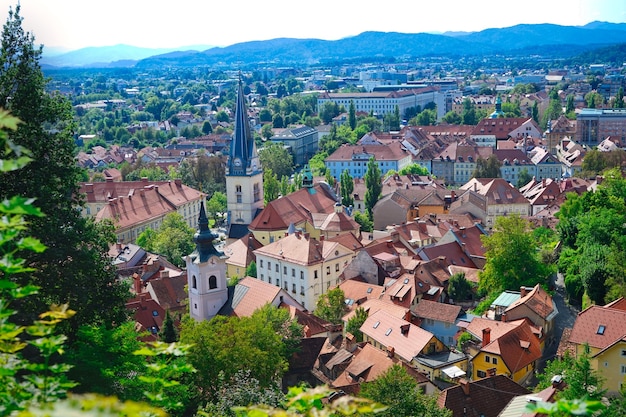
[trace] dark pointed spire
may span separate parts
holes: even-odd
[[[208,218],[205,210],[204,203],[202,200],[200,208],[200,211],[198,219],[198,230],[194,235],[194,242],[196,245],[196,251],[199,257],[199,262],[206,262],[211,255],[222,256],[223,254],[214,247],[213,242],[218,236],[216,235],[210,230]]]
[[[312,173],[308,164],[305,164],[303,171],[302,183],[303,187],[308,188],[314,187],[313,186],[313,177]]]
[[[228,164],[229,174],[234,175],[245,175],[247,171],[251,166],[252,160],[257,157],[256,150],[248,119],[247,107],[245,101],[245,96],[243,90],[243,83],[240,73],[239,80],[238,91],[235,112],[235,120],[234,131],[231,143],[229,163]]]

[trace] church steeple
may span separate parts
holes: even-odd
[[[206,213],[203,200],[200,206],[200,213],[198,219],[198,230],[194,235],[194,242],[196,245],[196,250],[199,262],[206,262],[212,256],[216,256],[220,257],[224,255],[214,247],[213,241],[219,237],[213,233],[208,226],[209,222]]]
[[[235,112],[235,116],[234,131],[231,143],[230,150],[227,175],[250,175],[260,170],[260,166],[254,138],[251,132],[242,81],[240,75]]]

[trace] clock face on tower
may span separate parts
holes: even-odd
[[[236,167],[241,167],[242,163],[241,159],[239,158],[235,158],[233,161],[233,165]]]

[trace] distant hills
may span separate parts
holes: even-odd
[[[564,26],[552,24],[523,24],[505,28],[488,29],[478,32],[447,32],[442,34],[382,32],[365,32],[355,36],[333,41],[314,39],[281,38],[263,41],[254,41],[235,44],[227,47],[207,47],[199,46],[163,49],[138,48],[126,45],[86,48],[54,56],[44,56],[41,65],[57,67],[113,67],[117,66],[147,68],[170,66],[237,66],[241,68],[271,65],[298,65],[373,60],[398,60],[433,56],[466,57],[498,54],[509,56],[520,54],[532,55],[553,54],[558,50],[560,56],[573,56],[590,50],[626,42],[626,23],[592,22],[584,26]]]

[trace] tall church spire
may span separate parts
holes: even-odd
[[[252,174],[260,169],[254,137],[251,132],[248,116],[247,106],[246,106],[242,80],[240,74],[235,113],[234,131],[231,143],[227,175],[248,175]]]

